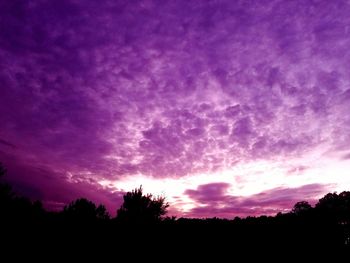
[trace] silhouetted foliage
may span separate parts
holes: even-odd
[[[169,204],[165,202],[165,197],[157,197],[155,198],[150,194],[143,195],[143,191],[142,187],[138,187],[140,188],[135,189],[130,192],[126,193],[123,197],[124,202],[120,208],[117,212],[117,220],[122,222],[137,223],[145,223],[156,222],[160,221],[162,217],[167,213],[167,209]]]
[[[337,223],[348,224],[350,223],[350,192],[346,191],[339,194],[335,193],[329,193],[319,200],[315,207],[316,210],[324,220],[333,221]]]
[[[265,244],[271,246],[282,245],[286,247],[297,244],[304,247],[317,246],[348,248],[350,244],[350,192],[330,193],[320,199],[314,208],[306,201],[297,202],[289,213],[279,213],[275,216],[261,216],[257,217],[249,216],[245,218],[235,217],[231,220],[214,217],[205,219],[165,217],[169,205],[165,201],[165,197],[154,197],[150,194],[143,194],[142,187],[133,190],[124,195],[124,202],[118,211],[115,220],[111,220],[106,208],[102,205],[97,206],[92,202],[84,198],[77,199],[64,207],[63,211],[57,212],[46,212],[39,201],[33,202],[26,198],[14,194],[10,186],[2,181],[7,172],[0,164],[0,219],[2,230],[15,223],[15,229],[22,225],[30,229],[38,229],[39,226],[56,234],[62,231],[68,237],[75,234],[78,228],[88,235],[92,233],[100,233],[100,240],[111,233],[119,239],[126,238],[125,244],[134,244],[141,236],[149,242],[149,238],[156,234],[151,231],[140,234],[139,230],[155,229],[146,227],[142,224],[161,226],[166,225],[163,229],[169,238],[178,236],[186,247],[192,247],[193,243],[204,245],[208,243],[221,246],[229,244],[230,248],[260,246]],[[153,241],[163,241],[164,236],[160,236]],[[141,227],[134,225],[128,225],[128,223],[140,223]],[[81,241],[84,237],[79,235]],[[125,230],[126,235],[121,234]],[[226,242],[220,240],[230,240]]]
[[[7,202],[8,202],[14,197],[14,193],[12,191],[11,186],[6,183],[2,182],[3,179],[6,173],[6,170],[0,162],[0,205],[2,206]]]
[[[311,211],[312,207],[308,202],[304,201],[299,201],[301,202],[297,202],[294,206],[292,210],[293,213],[297,215],[304,215],[309,212]]]
[[[0,181],[0,211],[1,209],[0,219],[4,221],[15,222],[39,222],[43,219],[45,212],[43,208],[42,203],[39,201],[32,202],[30,199],[24,197],[18,196],[13,192],[11,187],[9,184]],[[6,174],[6,170],[0,162],[0,180],[3,180],[3,178]]]
[[[92,202],[84,198],[80,198],[72,202],[68,205],[64,207],[63,214],[66,219],[73,221],[85,222],[89,222],[94,221],[98,219],[102,219],[104,220],[109,219],[109,215],[106,210],[106,209],[103,205],[99,205],[98,207]]]
[[[107,210],[104,205],[100,204],[96,209],[96,218],[100,220],[106,220],[110,219],[110,216],[108,212],[107,211]]]

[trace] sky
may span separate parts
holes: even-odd
[[[42,201],[47,209],[57,210],[76,198],[85,197],[98,204],[103,203],[113,215],[121,204],[124,193],[142,185],[145,193],[165,196],[170,205],[169,215],[188,217],[224,217],[268,215],[289,211],[296,202],[305,200],[313,204],[327,192],[350,190],[350,1],[342,0],[158,0],[94,0],[88,1],[70,0],[50,1],[0,0],[0,160],[8,170],[7,179],[19,193]]]

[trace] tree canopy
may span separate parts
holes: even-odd
[[[109,219],[109,215],[106,209],[103,205],[96,206],[93,202],[88,200],[84,198],[80,198],[72,202],[68,205],[64,207],[63,214],[64,216],[70,220],[81,221],[91,221],[99,219]]]
[[[123,197],[124,202],[117,212],[117,220],[126,222],[135,223],[140,223],[155,222],[160,221],[162,217],[167,213],[167,209],[169,205],[165,200],[165,198],[160,196],[154,198],[152,194],[145,194],[144,196],[142,186],[126,193]]]

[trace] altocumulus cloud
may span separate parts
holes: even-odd
[[[117,183],[126,176],[139,175],[154,178],[178,178],[204,173],[215,173],[233,168],[237,163],[259,160],[293,160],[315,150],[320,158],[328,154],[346,162],[350,140],[350,51],[350,6],[348,1],[228,1],[69,1],[17,1],[0,2],[0,157],[4,160],[10,159],[20,167],[21,174],[11,176],[10,180],[18,182],[33,167],[45,167],[45,171],[22,183],[24,189],[38,189],[44,200],[66,202],[64,190],[55,196],[48,196],[46,174],[78,196],[86,193],[84,189],[100,189],[94,200],[115,202],[115,196],[119,197],[122,189],[111,189],[99,185],[100,180],[113,180]],[[84,185],[74,187],[77,182]]]

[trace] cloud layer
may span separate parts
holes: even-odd
[[[61,189],[68,189],[72,183],[67,174],[84,185],[74,188],[75,195],[85,194],[85,188],[98,189],[100,180],[112,180],[116,182],[116,191],[129,190],[118,187],[118,182],[127,176],[140,175],[149,178],[179,178],[233,169],[238,164],[254,161],[285,162],[309,156],[310,152],[322,163],[323,158],[333,158],[349,165],[350,123],[350,22],[348,1],[280,1],[115,1],[40,1],[30,2],[17,0],[0,2],[0,157],[4,160],[11,159],[23,167],[47,167],[47,173],[63,184]],[[42,184],[44,173],[39,173],[31,180],[27,180],[25,188],[35,187],[46,193]],[[296,163],[292,168],[297,175],[308,169],[296,169],[308,165]],[[328,177],[331,183],[342,183],[340,179]],[[57,197],[49,197],[45,194],[42,199],[57,201]],[[23,175],[12,175],[13,181],[18,181]],[[109,199],[110,189],[105,189],[104,198]],[[312,175],[315,183],[318,175]],[[302,186],[302,175],[299,180]]]
[[[302,200],[307,200],[313,203],[327,190],[327,186],[319,184],[312,184],[306,185],[296,188],[286,188],[280,187],[272,189],[246,197],[229,195],[225,191],[231,186],[226,183],[213,183],[209,184],[198,186],[197,190],[186,190],[185,193],[187,195],[196,202],[196,206],[188,212],[188,215],[195,217],[212,217],[213,215],[220,217],[232,218],[233,215],[240,216],[253,215],[275,215],[280,212],[290,211],[294,204]]]

